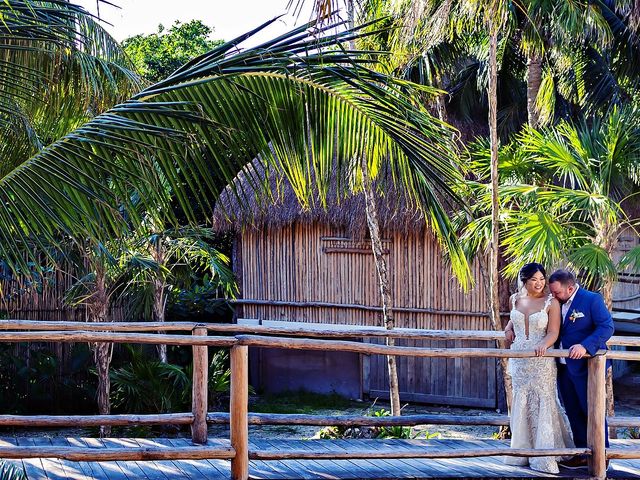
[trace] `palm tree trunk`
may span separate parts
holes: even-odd
[[[608,254],[610,258],[616,247],[618,235],[618,228],[606,219],[602,219],[594,222],[595,229],[598,233],[594,241],[594,243],[603,248]],[[613,377],[612,366],[606,371],[606,412],[607,416],[615,416],[615,410],[613,384]],[[601,292],[606,306],[611,312],[613,307],[613,294],[614,280],[609,278],[604,278]],[[613,439],[617,438],[617,429],[614,427],[609,427],[609,438]]]
[[[110,386],[109,369],[113,351],[113,344],[109,343],[95,343],[91,345],[94,355],[94,359],[98,376],[97,397],[98,412],[102,415],[106,415],[110,414]],[[89,322],[108,322],[108,297],[106,289],[106,278],[104,270],[96,268],[96,284],[95,291],[88,306]],[[111,426],[100,426],[100,437],[110,436],[111,432]]]
[[[152,321],[155,322],[165,322],[165,303],[166,287],[165,282],[157,278],[153,280],[153,290]],[[163,344],[159,344],[157,348],[160,362],[167,363],[167,345]],[[160,334],[166,333],[164,331],[157,332]]]
[[[536,53],[530,53],[528,57],[527,68],[527,102],[528,124],[532,127],[536,128],[539,123],[539,113],[536,104],[537,97],[539,92],[542,80],[542,57]]]
[[[372,182],[370,177],[366,158],[362,156],[361,164],[363,179],[363,186],[365,201],[365,208],[370,235],[372,248],[377,271],[381,296],[383,313],[383,322],[386,328],[390,330],[394,328],[394,323],[392,307],[393,301],[389,282],[387,266],[383,253],[378,216]],[[391,415],[396,416],[401,414],[396,360],[395,356],[387,356],[390,395]],[[392,337],[386,337],[386,344],[392,347],[395,343]]]
[[[166,282],[161,272],[158,272],[156,276],[153,280],[153,293],[152,320],[155,322],[165,322],[166,292]],[[152,250],[152,254],[155,262],[159,265],[163,265],[165,261],[165,251],[162,236],[158,235],[156,242]],[[159,344],[157,347],[160,363],[167,363],[167,345],[163,344]],[[158,331],[159,334],[164,334],[166,331]]]
[[[497,57],[498,29],[491,19],[490,30],[489,71],[488,88],[489,116],[488,120],[489,124],[491,152],[491,227],[489,273],[490,307],[490,317],[493,330],[503,332],[500,316],[499,278],[499,221],[498,172],[498,154],[499,140],[497,130],[497,83],[498,79],[497,68]],[[510,411],[512,396],[511,378],[508,374],[507,365],[507,359],[501,358],[500,364],[504,381],[506,401],[508,410]],[[499,341],[499,347],[505,348],[504,341]]]

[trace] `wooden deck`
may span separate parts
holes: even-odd
[[[402,479],[445,478],[589,478],[586,470],[561,470],[560,475],[546,475],[526,468],[506,466],[499,457],[481,457],[477,458],[435,459],[400,459],[318,460],[250,461],[250,479],[306,480],[311,479]],[[225,460],[124,461],[81,462],[53,459],[25,459],[12,461],[23,466],[29,480],[92,479],[129,480],[210,479],[230,479],[230,462]],[[505,442],[490,440],[465,441],[457,440],[279,440],[253,440],[250,444],[250,450],[310,450],[325,449],[330,452],[354,451],[358,449],[403,450],[417,445],[432,449],[457,449],[505,446]],[[40,445],[51,446],[106,447],[117,448],[158,446],[169,448],[191,445],[191,439],[124,439],[13,437],[0,439],[0,446],[21,445],[31,446]],[[640,460],[612,460],[608,473],[608,478],[640,479]],[[624,448],[638,448],[639,440],[614,440],[611,447]],[[209,445],[229,446],[229,441],[210,439]]]

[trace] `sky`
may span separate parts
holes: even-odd
[[[229,40],[258,26],[266,21],[286,12],[289,0],[133,0],[109,0],[121,8],[116,8],[108,4],[100,3],[100,17],[110,24],[102,24],[118,42],[137,34],[147,34],[157,32],[159,23],[169,28],[176,20],[183,22],[198,19],[208,26],[214,28],[213,39]],[[254,41],[265,40],[276,37],[298,25],[306,22],[310,18],[311,12],[310,6],[311,2],[306,0],[307,7],[297,18],[288,14],[271,26]],[[75,0],[72,2],[81,5],[93,14],[97,13],[96,0]]]

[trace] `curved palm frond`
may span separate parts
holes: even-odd
[[[257,154],[281,167],[304,205],[313,201],[312,179],[325,186],[334,173],[349,170],[350,159],[366,156],[371,173],[382,170],[381,165],[387,163],[395,181],[405,188],[408,198],[424,210],[433,231],[451,254],[452,264],[461,278],[467,278],[468,269],[451,228],[445,206],[456,197],[451,186],[461,178],[455,163],[455,147],[451,142],[451,130],[413,102],[410,94],[425,89],[378,73],[367,67],[373,62],[336,46],[358,34],[352,31],[325,34],[333,25],[319,30],[308,24],[255,48],[239,51],[238,44],[271,22],[188,63],[166,79],[104,113],[49,146],[0,179],[0,226],[0,255],[13,258],[19,243],[34,233],[79,232],[99,238],[122,233],[140,221],[138,206],[130,199],[134,190],[145,210],[163,212],[167,221],[173,220],[167,193],[157,187],[159,171],[190,219],[196,206],[209,211],[219,191]],[[321,197],[327,187],[320,187]]]

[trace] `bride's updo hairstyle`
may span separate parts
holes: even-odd
[[[527,291],[524,286],[528,280],[532,278],[539,271],[546,278],[546,271],[542,264],[536,262],[532,262],[524,265],[520,270],[518,276],[518,293],[522,296],[527,296]]]

